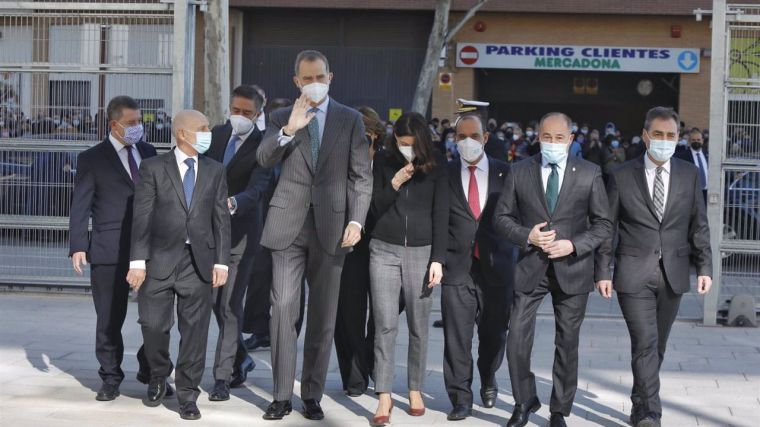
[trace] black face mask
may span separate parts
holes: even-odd
[[[703,143],[699,142],[691,142],[691,147],[695,150],[699,150],[703,147]]]

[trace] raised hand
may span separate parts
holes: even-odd
[[[283,128],[283,132],[289,136],[293,136],[299,130],[307,126],[310,121],[312,120],[316,113],[308,111],[311,108],[309,99],[306,95],[302,94],[295,102],[290,116],[287,125]]]

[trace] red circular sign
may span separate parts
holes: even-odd
[[[471,65],[476,63],[479,57],[478,50],[473,46],[467,46],[464,47],[460,50],[459,57],[462,63],[466,65]]]

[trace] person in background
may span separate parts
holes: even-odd
[[[625,152],[625,148],[621,146],[620,140],[616,137],[610,141],[610,145],[606,148],[604,168],[603,169],[605,176],[609,175],[614,168],[621,164],[625,162],[626,158]]]
[[[141,113],[137,102],[129,96],[117,96],[110,101],[106,110],[110,131],[104,141],[78,155],[69,223],[69,247],[74,271],[81,275],[86,264],[91,263],[90,284],[96,315],[96,328],[95,351],[100,367],[98,371],[102,384],[96,396],[98,401],[111,401],[120,395],[119,387],[125,376],[121,366],[123,360],[124,346],[121,330],[127,313],[129,286],[126,280],[129,263],[130,238],[133,219],[133,206],[135,186],[139,181],[138,167],[142,161],[156,156],[155,147],[143,141],[144,129],[141,120]],[[137,353],[139,365],[137,380],[145,384],[150,381],[150,366],[142,345]],[[166,384],[167,393],[171,395],[174,391]],[[92,234],[87,231],[92,220]]]
[[[631,138],[630,144],[626,148],[625,146],[626,152],[626,159],[631,160],[639,157],[643,155],[646,149],[642,143],[641,137],[637,135]]]
[[[407,355],[407,380],[409,392],[409,413],[414,416],[421,416],[426,412],[421,392],[426,373],[428,326],[432,300],[432,288],[441,283],[443,265],[445,261],[449,210],[448,183],[444,157],[434,150],[424,116],[412,112],[401,115],[394,127],[394,136],[387,144],[387,149],[376,156],[373,167],[374,181],[370,215],[376,221],[370,244],[370,268],[372,303],[376,331],[375,342],[375,391],[380,399],[372,424],[389,424],[392,406],[391,393],[394,380],[399,294],[403,291],[409,330],[409,339]]]
[[[709,174],[708,161],[709,155],[704,145],[702,133],[698,128],[692,128],[688,135],[689,149],[680,152],[676,150],[675,157],[693,164],[697,167],[699,180],[703,195],[703,198],[706,204],[708,185],[709,181],[708,178]]]
[[[538,154],[540,151],[540,146],[539,139],[534,130],[533,126],[526,126],[525,135],[525,139],[527,143],[527,156],[529,157]]]
[[[574,157],[583,158],[583,144],[585,143],[586,135],[580,132],[578,132],[576,137],[574,137],[569,149],[569,153],[568,153],[570,157]]]
[[[585,146],[583,147],[582,154],[583,159],[591,162],[601,167],[604,165],[605,156],[604,147],[600,139],[600,135],[598,130],[595,129],[591,131],[589,138],[586,142]]]

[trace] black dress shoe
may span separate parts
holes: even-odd
[[[471,407],[464,405],[455,405],[447,417],[447,420],[452,421],[457,421],[464,420],[468,417],[471,416],[472,412]]]
[[[208,401],[225,401],[229,400],[230,396],[229,392],[230,386],[228,382],[223,380],[216,380],[214,386],[213,390],[209,394]]]
[[[260,348],[267,348],[271,345],[269,336],[258,336],[253,333],[250,337],[244,340],[244,345],[248,351],[254,351]]]
[[[560,413],[555,412],[551,414],[549,422],[549,427],[567,427],[567,425],[564,419],[564,415]]]
[[[292,406],[290,401],[278,401],[274,400],[268,407],[264,415],[263,414],[263,419],[268,420],[280,420],[292,412]]]
[[[541,404],[537,397],[534,397],[526,403],[520,404],[515,404],[514,411],[506,427],[524,427],[528,422],[530,414],[536,412],[541,408]]]
[[[312,420],[321,420],[324,418],[324,414],[320,405],[318,401],[314,399],[307,399],[303,401],[303,409],[302,413],[305,418]]]
[[[144,405],[151,407],[155,407],[161,404],[161,402],[167,393],[167,383],[165,377],[152,377],[150,383],[148,387],[146,399],[144,401]]]
[[[442,328],[444,327],[443,322],[442,320],[435,320],[432,325],[435,328]]]
[[[653,412],[649,412],[640,420],[635,425],[635,427],[661,427],[660,416]]]
[[[252,371],[256,366],[254,361],[251,357],[247,357],[241,364],[233,373],[232,378],[229,384],[230,387],[238,387],[244,384],[247,379],[248,372]]]
[[[346,389],[346,395],[350,397],[358,397],[363,395],[366,391],[366,387],[362,389],[358,388],[350,388]]]
[[[165,397],[170,397],[174,395],[174,390],[172,386],[167,382],[166,383],[166,392]]]
[[[195,402],[186,402],[181,404],[179,409],[180,417],[185,420],[197,420],[201,418],[201,414]]]
[[[151,378],[151,374],[149,370],[139,370],[136,375],[136,380],[141,383],[146,385],[149,384]]]
[[[483,404],[484,408],[493,408],[497,399],[498,393],[498,388],[487,388],[485,389],[481,389],[480,394]]]
[[[104,382],[101,387],[96,396],[96,400],[101,401],[111,401],[120,395],[119,389],[118,385],[109,384]]]

